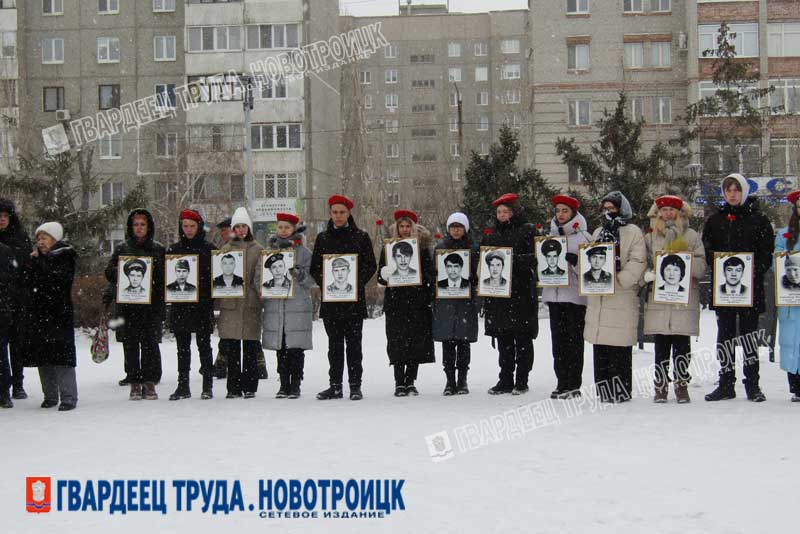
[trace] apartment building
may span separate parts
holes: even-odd
[[[1,0],[0,5],[0,175],[16,169],[16,137],[19,120],[18,95],[18,85],[19,71],[17,53],[18,16],[16,6],[16,0]]]

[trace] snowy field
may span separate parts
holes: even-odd
[[[526,396],[489,397],[485,390],[497,381],[497,357],[487,337],[474,344],[469,396],[444,398],[439,344],[436,364],[421,367],[418,398],[394,398],[392,372],[386,357],[383,319],[365,322],[364,401],[316,401],[314,394],[327,386],[327,342],[321,322],[315,323],[315,350],[307,354],[303,396],[297,400],[276,400],[275,355],[267,352],[270,379],[260,382],[257,398],[225,400],[224,381],[215,381],[215,399],[201,402],[197,358],[193,354],[192,399],[168,402],[176,380],[175,342],[163,343],[164,376],[157,401],[128,402],[128,390],[115,384],[122,375],[122,346],[113,342],[110,360],[98,366],[90,360],[87,338],[81,336],[78,367],[79,403],[76,411],[64,413],[38,408],[42,398],[36,370],[28,370],[25,387],[31,397],[0,413],[2,433],[0,512],[3,533],[203,532],[349,532],[702,533],[781,533],[796,530],[800,457],[800,404],[790,404],[785,372],[762,358],[762,387],[768,400],[761,404],[747,402],[740,382],[736,400],[706,404],[702,396],[713,388],[713,376],[699,377],[690,385],[691,405],[676,405],[672,390],[668,405],[653,405],[648,384],[647,396],[600,411],[584,405],[581,414],[567,417],[562,405],[556,404],[559,421],[524,433],[484,435],[485,446],[460,451],[455,429],[482,421],[548,398],[555,385],[547,319],[542,318],[530,391]],[[176,513],[171,498],[171,479],[240,479],[246,503],[255,501],[259,479],[406,479],[403,496],[406,508],[381,519],[262,519],[254,512],[213,515],[199,511]],[[34,475],[65,479],[167,479],[169,514],[148,513],[58,512],[37,515],[25,513],[25,477]],[[446,431],[455,450],[451,459],[433,462],[425,436]],[[701,337],[692,347],[712,346],[716,332],[713,313],[703,312]],[[634,353],[634,368],[652,365],[652,345]],[[591,347],[587,345],[584,385],[591,383]]]

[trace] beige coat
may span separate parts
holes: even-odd
[[[584,338],[588,343],[615,346],[634,346],[637,342],[637,333],[639,302],[638,291],[640,281],[646,268],[647,254],[643,236],[641,230],[633,224],[628,224],[619,228],[620,242],[620,270],[616,275],[615,294],[610,296],[588,296],[587,301],[586,321],[584,331]],[[601,232],[601,227],[593,232],[593,239],[596,240]]]
[[[220,339],[250,340],[261,340],[262,328],[262,303],[259,295],[260,265],[260,253],[264,248],[254,240],[244,241],[233,239],[220,250],[223,252],[244,249],[246,273],[244,299],[216,299],[219,305],[220,313],[217,324]]]

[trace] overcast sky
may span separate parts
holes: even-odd
[[[367,16],[396,15],[398,11],[398,0],[340,0],[340,8],[342,12],[355,16]],[[527,8],[528,0],[450,0],[450,12],[486,12],[489,8],[493,10],[516,9]],[[414,0],[412,5],[423,4],[445,4],[448,0]],[[406,5],[406,0],[401,1]]]

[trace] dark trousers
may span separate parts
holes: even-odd
[[[631,399],[632,383],[632,346],[621,346],[593,345],[593,356],[595,384],[600,401],[607,401],[619,402]]]
[[[413,362],[409,363],[393,363],[396,386],[406,385],[407,386],[413,385],[418,375],[419,363]]]
[[[759,385],[759,366],[758,345],[756,336],[745,337],[757,331],[759,314],[755,308],[742,308],[740,309],[716,309],[718,330],[717,335],[717,357],[720,364],[720,386],[733,386],[736,380],[735,375],[735,344],[741,345],[743,349],[743,371],[746,385]]]
[[[178,369],[179,376],[188,376],[191,369],[191,332],[175,332],[177,347]],[[195,335],[195,342],[199,354],[200,364],[200,373],[204,376],[211,376],[213,367],[211,343],[210,340],[211,332],[197,332]]]
[[[277,371],[282,382],[287,380],[290,376],[292,381],[301,381],[304,377],[304,350],[295,348],[286,348],[285,337],[284,333],[283,348],[277,351]]]
[[[224,354],[227,364],[227,391],[234,394],[249,393],[255,393],[258,388],[258,376],[257,363],[259,354],[263,354],[261,343],[257,340],[221,339],[220,344],[220,351]]]
[[[11,386],[12,379],[10,361],[9,363],[8,340],[7,336],[0,336],[0,399],[9,398],[10,394],[9,390]]]
[[[470,342],[463,340],[456,341],[452,340],[442,342],[443,354],[443,365],[445,372],[458,370],[461,371],[468,371],[471,360],[471,351]]]
[[[66,404],[76,405],[78,400],[77,384],[76,379],[76,371],[75,367],[67,366],[40,366],[38,369],[44,397],[45,400],[49,400]]]
[[[557,378],[557,391],[568,391],[581,389],[582,381],[582,375],[584,363],[584,345],[583,334],[585,323],[586,306],[570,303],[548,303],[555,374]]]
[[[156,334],[149,330],[138,330],[126,329],[123,345],[126,372],[132,383],[159,382],[161,377],[161,356]]]
[[[691,379],[691,377],[688,370],[691,358],[690,337],[682,335],[663,335],[655,334],[655,374],[654,381],[657,386],[664,386],[669,382],[670,358],[674,361],[673,377],[676,382],[688,383]]]
[[[24,380],[24,356],[21,352],[17,338],[15,333],[13,331],[8,340],[8,346],[10,354],[11,380],[14,389],[22,389]]]
[[[533,365],[534,357],[533,340],[531,336],[525,335],[512,335],[502,335],[497,337],[499,356],[499,380],[503,385],[524,387],[528,385],[528,377]]]
[[[800,374],[790,373],[787,372],[788,382],[789,382],[790,392],[795,395],[800,395]]]
[[[338,318],[327,318],[323,320],[329,343],[328,354],[329,366],[329,378],[331,384],[342,384],[343,380],[345,355],[347,360],[348,380],[350,386],[361,386],[363,370],[362,365],[362,339],[363,319],[355,317]]]

